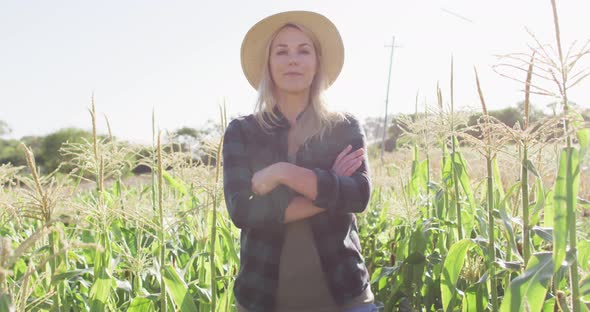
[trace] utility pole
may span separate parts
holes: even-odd
[[[392,39],[392,43],[391,45],[387,45],[384,47],[390,47],[391,49],[390,58],[390,62],[388,78],[387,89],[385,104],[385,114],[383,131],[383,135],[381,145],[381,160],[383,166],[384,161],[383,157],[384,153],[384,144],[386,139],[387,131],[387,125],[388,105],[389,91],[390,87],[391,73],[393,57],[394,48],[398,46],[395,46],[395,36],[393,36]]]

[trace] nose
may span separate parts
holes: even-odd
[[[297,56],[291,56],[288,61],[288,64],[291,65],[297,65],[299,61]]]

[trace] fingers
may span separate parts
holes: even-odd
[[[350,144],[339,154],[332,168],[338,175],[345,176],[349,176],[357,170],[361,166],[364,155],[364,149],[360,148],[348,154],[344,154],[352,148]]]
[[[364,150],[362,147],[351,153],[349,153],[353,146],[349,145],[344,149],[343,149],[337,157],[334,163],[335,164],[341,163],[341,162],[350,157],[354,157],[356,156],[363,155],[364,154]]]
[[[353,173],[362,165],[363,157],[361,156],[362,157],[354,158],[356,159],[349,161],[346,165],[345,163],[344,168],[346,168],[344,171],[344,176],[349,176]]]
[[[349,167],[350,165],[358,160],[363,158],[364,154],[364,149],[360,148],[359,149],[347,155],[342,159],[341,158],[341,162],[344,166],[345,167]]]
[[[268,176],[266,173],[265,169],[261,169],[263,170],[258,171],[252,176],[251,181],[251,189],[253,193],[259,196],[263,195],[266,193],[267,185],[267,181],[264,180],[268,178]]]
[[[363,156],[364,154],[364,150],[363,148],[359,148],[359,149],[346,155],[341,156],[339,155],[336,160],[333,166],[335,168],[340,168],[344,165],[345,166],[350,161]],[[345,153],[346,149],[342,151]],[[341,155],[343,154],[342,152]]]
[[[344,176],[350,176],[362,165],[362,161],[358,161],[358,162],[354,164],[344,172]]]
[[[349,145],[341,151],[337,157],[335,161],[335,165],[337,162],[338,164],[340,160],[347,155],[352,148],[352,147],[353,146]]]
[[[251,190],[255,195],[259,195],[257,180],[257,174],[259,173],[256,173],[252,176],[251,181]]]
[[[255,195],[260,196],[264,195],[270,191],[269,188],[269,186],[263,183],[259,184],[252,185],[252,191]]]

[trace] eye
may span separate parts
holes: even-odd
[[[276,52],[276,55],[283,55],[287,54],[287,51],[285,50],[280,50]]]

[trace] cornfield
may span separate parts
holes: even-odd
[[[371,289],[387,311],[588,311],[590,307],[590,173],[589,162],[590,127],[568,103],[567,90],[580,82],[588,74],[574,71],[574,64],[590,51],[587,46],[562,53],[556,9],[553,2],[557,55],[540,43],[528,54],[507,54],[498,68],[522,68],[522,77],[509,75],[523,84],[525,105],[525,122],[510,128],[487,114],[484,83],[473,73],[481,103],[481,117],[476,126],[467,126],[468,114],[455,110],[452,60],[449,97],[437,86],[437,103],[398,121],[410,143],[379,161],[377,149],[369,149],[373,191],[368,209],[357,216],[363,255],[371,276]],[[196,162],[188,153],[163,148],[162,135],[154,129],[152,152],[135,163],[129,160],[138,152],[112,138],[98,139],[94,100],[90,112],[95,139],[61,147],[74,170],[68,175],[39,173],[32,150],[22,145],[29,166],[0,165],[0,311],[235,311],[232,285],[239,268],[239,230],[232,225],[224,206],[221,164]],[[562,114],[530,124],[526,118],[530,93],[559,97],[562,104]],[[121,173],[139,164],[150,167],[152,175],[130,184]],[[222,136],[203,147],[210,159],[221,160]],[[552,89],[535,84],[540,77],[555,83]],[[221,126],[228,124],[224,108],[220,109]]]

